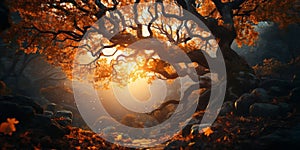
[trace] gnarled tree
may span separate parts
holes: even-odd
[[[229,85],[236,74],[241,71],[252,72],[251,68],[244,59],[243,59],[232,50],[230,47],[234,39],[239,44],[253,45],[258,36],[253,26],[260,21],[272,21],[277,23],[282,27],[294,22],[299,22],[297,10],[296,0],[186,0],[164,1],[164,3],[169,3],[173,2],[178,8],[174,7],[173,9],[165,8],[160,1],[149,0],[149,2],[158,2],[157,4],[147,7],[139,7],[145,1],[103,0],[25,0],[21,1],[8,1],[6,2],[9,7],[11,12],[18,12],[22,20],[17,23],[13,22],[12,26],[4,35],[7,42],[16,38],[22,51],[29,53],[41,53],[49,63],[59,67],[71,78],[74,65],[75,55],[79,53],[80,49],[84,49],[92,56],[93,60],[88,63],[83,64],[81,69],[90,70],[94,73],[94,79],[95,83],[99,81],[115,81],[112,77],[117,69],[113,66],[122,62],[117,51],[126,51],[129,45],[138,40],[150,38],[157,38],[166,41],[183,49],[192,61],[198,64],[194,66],[199,76],[206,73],[209,68],[206,59],[218,59],[212,57],[206,52],[201,51],[207,49],[202,47],[209,45],[211,48],[217,45],[220,49],[224,57],[228,75]],[[148,66],[143,65],[143,70],[147,72],[154,72],[158,77],[171,79],[177,78],[178,74],[168,71],[169,66],[168,62],[150,57],[147,61]],[[205,24],[213,35],[206,35],[199,29],[187,21],[182,19],[186,14],[179,11],[184,9],[195,16]],[[101,41],[102,45],[97,48],[93,48],[93,44],[87,42],[82,45],[82,40],[87,33],[91,34],[101,30],[98,34],[102,36],[94,36],[95,40]],[[132,16],[128,16],[118,9],[129,4],[133,4],[132,11]],[[148,13],[148,21],[141,22],[139,12]],[[98,28],[92,25],[100,18],[104,18],[105,22],[99,23]],[[108,63],[106,58],[114,56],[114,60]],[[120,31],[116,30],[120,25],[127,29]],[[167,19],[177,25],[173,26],[168,25]],[[139,53],[131,53],[130,56],[138,57]],[[113,11],[117,13],[109,17],[108,13]],[[208,40],[215,38],[215,43]],[[174,55],[174,60],[181,60]],[[112,38],[108,38],[111,34],[115,34]]]

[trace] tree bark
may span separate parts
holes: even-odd
[[[178,4],[183,6],[182,7],[190,12],[203,22],[209,29],[215,37],[217,39],[219,39],[218,45],[223,56],[225,63],[227,75],[227,90],[230,86],[231,88],[237,95],[241,94],[246,91],[239,90],[240,85],[237,77],[241,71],[254,74],[253,70],[244,59],[235,52],[231,47],[232,43],[236,37],[236,31],[233,24],[233,15],[232,11],[240,6],[246,0],[238,0],[231,2],[223,3],[219,0],[213,0],[216,6],[218,11],[221,12],[222,19],[226,21],[223,26],[219,26],[217,20],[212,18],[210,19],[205,18],[198,13],[194,7],[185,7],[188,5],[193,6],[195,2],[194,0],[185,0],[186,4],[187,5],[182,5],[183,1],[178,0]],[[203,54],[192,54],[191,52],[190,56],[192,60],[197,62],[197,63],[202,65],[207,66],[207,60],[203,59]],[[219,61],[217,59],[212,61]],[[218,57],[218,52],[217,55]]]

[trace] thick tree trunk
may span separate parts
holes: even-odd
[[[241,71],[244,71],[253,73],[252,69],[245,60],[241,57],[234,51],[231,49],[231,45],[233,41],[236,37],[236,32],[233,25],[233,20],[232,11],[233,7],[239,6],[244,1],[234,1],[235,4],[229,4],[230,7],[225,7],[229,10],[221,14],[231,17],[226,19],[231,19],[231,21],[227,21],[227,23],[222,26],[219,26],[216,20],[211,18],[212,19],[207,19],[202,16],[198,13],[194,7],[186,7],[187,5],[194,6],[195,2],[192,0],[188,1],[190,0],[184,2],[180,0],[176,1],[185,9],[187,10],[194,15],[204,23],[209,29],[215,37],[215,38],[220,39],[219,43],[218,43],[225,61],[227,72],[229,79],[232,75],[236,74]],[[200,56],[201,54],[196,55],[192,54],[188,54],[191,58],[193,62],[194,60],[200,64],[206,66],[208,63],[202,60],[203,56]],[[218,9],[222,9],[225,4],[219,3],[221,1],[213,1],[215,2],[219,2],[216,4]],[[197,61],[197,56],[200,60]],[[189,3],[186,5],[182,5],[186,3]],[[225,13],[230,13],[228,14],[223,14]],[[217,6],[221,5],[220,7]]]
[[[240,72],[243,71],[243,72],[254,73],[253,69],[251,68],[244,58],[243,58],[237,54],[234,50],[229,47],[221,47],[221,52],[222,50],[223,57],[225,61],[226,69],[228,77],[234,76]]]
[[[238,96],[246,92],[249,92],[250,89],[253,88],[252,82],[251,84],[250,81],[246,83],[241,83],[240,80],[239,74],[240,72],[244,72],[245,74],[249,73],[254,74],[254,73],[253,69],[249,66],[247,62],[234,51],[230,48],[223,48],[222,50],[223,56],[225,60],[226,69],[227,75],[227,90],[231,90],[226,93],[226,98],[231,100],[237,97],[232,97],[232,93],[233,94]]]
[[[222,53],[225,63],[227,75],[227,90],[230,89],[231,91],[226,93],[227,97],[227,98],[232,99],[232,97],[228,96],[233,93],[234,95],[238,95],[238,96],[244,93],[244,92],[248,92],[252,87],[251,83],[249,82],[245,83],[241,83],[244,85],[241,85],[240,78],[240,72],[245,72],[243,73],[248,74],[249,73],[254,74],[254,72],[251,66],[247,63],[245,59],[238,55],[231,47],[231,45],[233,41],[236,37],[236,32],[233,27],[233,26],[229,27],[225,25],[226,26],[218,26],[218,28],[213,28],[212,31],[215,36],[220,39],[219,44],[220,49]]]
[[[247,63],[245,59],[238,55],[231,47],[231,45],[236,36],[234,31],[231,30],[223,26],[218,26],[216,23],[212,22],[208,22],[207,24],[213,34],[214,34],[216,38],[220,39],[219,44],[221,54],[222,53],[224,60],[226,68],[227,78],[227,89],[230,89],[231,91],[226,93],[227,100],[228,99],[234,99],[228,95],[232,94],[232,92],[236,95],[240,95],[245,92],[248,92],[251,87],[251,85],[241,85],[241,84],[238,77],[239,77],[239,73],[242,72],[254,74],[254,72],[251,66]],[[193,51],[187,54],[191,58],[191,60],[207,68],[209,67],[207,61],[220,61],[220,58],[211,58],[208,56],[205,57],[203,53],[200,51]],[[219,55],[218,53],[217,56]]]

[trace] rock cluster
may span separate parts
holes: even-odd
[[[22,132],[29,131],[33,131],[34,133],[38,133],[45,136],[49,136],[53,138],[60,137],[68,133],[68,129],[66,127],[62,126],[62,123],[60,123],[54,119],[50,118],[54,114],[50,111],[44,111],[42,107],[38,104],[33,101],[35,100],[28,97],[22,96],[0,96],[0,123],[5,121],[8,118],[14,118],[20,122],[16,126],[17,129],[16,134],[21,134]]]
[[[300,87],[297,87],[295,83],[291,81],[272,79],[265,79],[260,81],[257,87],[253,89],[248,93],[244,93],[238,98],[234,101],[228,101],[224,103],[220,111],[220,115],[225,115],[231,112],[243,116],[247,116],[249,115],[259,117],[270,117],[270,118],[286,116],[288,113],[292,112],[293,105],[299,101],[300,94]]]
[[[51,103],[46,106],[46,110],[44,111],[44,115],[48,116],[49,118],[53,119],[61,125],[63,126],[67,126],[72,124],[73,117],[73,113],[71,111],[65,110],[57,110],[56,105],[55,103]]]

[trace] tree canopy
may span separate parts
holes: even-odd
[[[209,67],[204,56],[214,59],[206,49],[214,50],[214,47],[220,47],[224,57],[228,72],[235,72],[238,70],[246,70],[250,68],[245,61],[236,54],[230,47],[235,38],[238,45],[254,45],[258,37],[258,33],[254,29],[254,25],[261,21],[271,21],[279,24],[282,28],[292,23],[299,23],[296,0],[187,0],[163,1],[163,3],[172,4],[174,8],[168,8],[161,4],[161,0],[156,1],[152,0],[133,1],[113,0],[24,0],[20,1],[5,1],[10,9],[12,16],[21,16],[20,20],[11,17],[12,26],[3,34],[7,43],[16,40],[19,45],[21,51],[28,53],[41,53],[49,63],[62,68],[66,75],[72,78],[76,54],[81,53],[82,49],[87,51],[82,53],[90,53],[94,59],[89,63],[81,65],[81,70],[90,70],[95,76],[92,80],[96,83],[99,81],[110,81],[114,80],[113,76],[116,72],[116,64],[122,64],[117,54],[121,56],[117,51],[124,51],[128,50],[128,46],[136,41],[149,38],[157,38],[182,48],[193,63],[186,66],[195,68],[198,74],[201,75],[209,71]],[[148,55],[145,50],[142,55],[132,50],[129,54],[131,57],[140,60],[133,60],[137,63],[142,63],[142,68],[140,73],[134,73],[135,77],[147,76],[147,73],[152,72],[158,77],[164,79],[173,79],[178,77],[178,74],[172,71],[172,66],[167,62],[161,60],[157,57],[149,56],[146,60],[138,57]],[[183,20],[179,17],[186,15],[181,10],[185,10],[195,16],[206,25],[212,34],[204,30],[194,26],[189,21]],[[87,33],[102,44],[100,48],[94,47],[93,43],[82,42]],[[127,13],[132,11],[132,16],[125,16],[126,12],[119,11],[119,8],[130,4],[134,6]],[[141,12],[149,14],[142,23],[139,15],[142,15],[133,12]],[[98,28],[92,25],[101,18],[104,18],[105,23],[98,23]],[[154,5],[142,6],[143,2],[159,2]],[[118,33],[113,33],[120,25],[126,28]],[[105,38],[107,34],[113,34],[115,35],[111,38]],[[101,29],[100,36],[94,36],[93,33],[98,34]],[[108,12],[113,12],[117,12],[110,16]],[[111,19],[118,20],[119,22],[110,21]],[[181,60],[174,55],[174,59]],[[175,26],[170,26],[170,21]],[[108,58],[113,56],[113,60]]]

